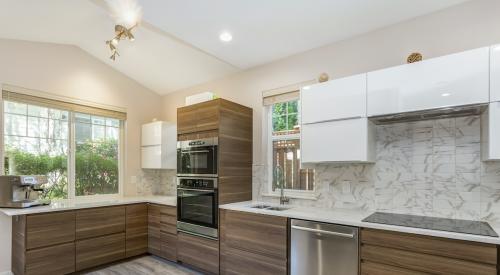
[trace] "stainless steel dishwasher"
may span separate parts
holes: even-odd
[[[323,223],[292,219],[291,224],[291,275],[354,275],[358,274],[359,266],[358,254],[359,248],[358,228],[333,224]]]

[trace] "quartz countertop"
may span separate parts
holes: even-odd
[[[331,209],[286,205],[285,207],[290,209],[281,211],[252,208],[250,206],[263,204],[277,206],[274,204],[250,201],[221,205],[220,208],[223,209],[252,213],[308,220],[352,226],[385,230],[416,234],[453,239],[470,241],[495,244],[500,244],[500,237],[493,237],[451,232],[409,227],[363,222],[361,221],[368,216],[374,213],[374,211],[370,211],[350,209],[341,209],[335,208]],[[500,235],[500,224],[497,224],[489,222],[490,226]]]
[[[44,213],[69,210],[82,209],[88,208],[109,206],[130,204],[137,203],[153,203],[171,206],[176,206],[177,200],[176,196],[127,196],[123,197],[119,197],[111,199],[100,199],[96,198],[91,200],[87,199],[83,200],[73,199],[69,199],[53,201],[50,205],[42,206],[37,206],[26,208],[0,208],[0,212],[8,216],[24,215],[31,214]]]

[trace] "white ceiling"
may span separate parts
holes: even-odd
[[[104,0],[0,0],[0,38],[17,39],[75,45],[158,93],[164,94],[221,77],[237,71],[265,63],[351,37],[451,6],[467,0],[252,0],[138,0],[143,9],[143,24],[133,32],[137,39],[133,42],[123,41],[118,45],[121,56],[114,62],[108,59],[110,53],[104,42],[112,37],[114,23],[105,7]],[[223,44],[217,37],[222,30],[229,30],[233,35],[233,42]]]

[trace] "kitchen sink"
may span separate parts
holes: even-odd
[[[258,204],[260,205],[252,205],[248,207],[253,208],[266,210],[277,211],[282,211],[290,209],[291,208],[280,206],[274,206],[262,204]]]

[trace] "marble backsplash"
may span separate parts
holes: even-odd
[[[354,208],[399,213],[469,219],[481,219],[500,222],[500,162],[482,162],[480,156],[480,116],[471,116],[458,118],[434,120],[376,126],[377,145],[377,158],[374,164],[318,164],[311,167],[315,168],[316,200],[291,198],[290,205],[314,206],[328,208]],[[176,184],[175,170],[143,170],[138,178],[137,191],[138,195],[174,195]],[[253,200],[277,202],[277,198],[265,196],[268,185],[268,168],[262,165],[253,165]]]
[[[480,156],[480,116],[465,117],[376,126],[377,145],[377,158],[375,164],[314,164],[316,185],[315,192],[318,200],[300,199],[291,199],[291,205],[316,206],[330,208],[356,208],[398,213],[469,219],[481,219],[500,222],[500,162],[482,162]],[[277,202],[275,197],[263,196],[267,187],[267,166],[254,166],[253,187],[254,199]]]

